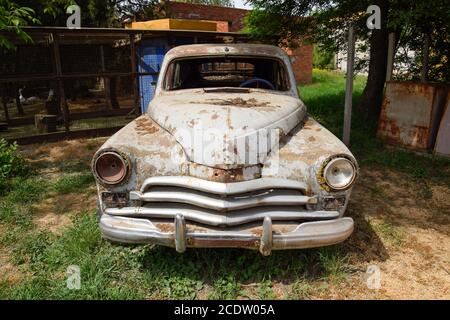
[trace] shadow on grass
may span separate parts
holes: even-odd
[[[356,271],[355,267],[349,263],[349,256],[356,257],[357,262],[378,261],[384,261],[389,257],[381,240],[367,221],[350,209],[350,215],[355,219],[356,227],[354,234],[345,243],[332,246],[312,249],[273,251],[269,257],[262,256],[257,250],[237,249],[189,249],[183,254],[178,254],[173,248],[156,247],[148,248],[142,258],[142,266],[149,277],[156,281],[155,288],[163,288],[162,296],[173,298],[187,297],[185,290],[191,290],[187,296],[192,298],[196,297],[198,292],[197,288],[202,284],[212,288],[206,297],[220,299],[234,298],[246,295],[243,289],[269,281],[271,283],[281,283],[288,286],[293,286],[299,283],[309,284],[320,281],[331,282],[338,282],[343,280],[351,273]]]

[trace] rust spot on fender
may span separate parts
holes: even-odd
[[[153,121],[146,117],[141,117],[135,120],[136,128],[136,132],[138,135],[142,135],[153,134],[159,131],[160,129],[155,125]]]

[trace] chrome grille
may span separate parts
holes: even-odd
[[[185,219],[200,223],[218,226],[226,226],[237,225],[262,220],[267,216],[274,220],[329,219],[337,218],[340,214],[335,211],[322,211],[308,210],[309,206],[317,205],[317,198],[305,195],[306,187],[304,183],[290,180],[263,178],[241,182],[231,183],[219,183],[191,177],[155,177],[147,179],[144,183],[140,191],[132,191],[129,199],[140,204],[134,207],[118,208],[109,208],[105,210],[106,214],[124,216],[136,216],[152,218],[173,218],[178,214],[184,215]]]

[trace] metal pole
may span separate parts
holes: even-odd
[[[354,63],[355,41],[353,25],[350,25],[348,36],[348,42],[347,65],[346,83],[345,98],[344,125],[343,128],[343,142],[349,147],[350,139],[351,120],[352,104],[353,83]]]
[[[103,81],[105,96],[106,106],[107,104],[108,109],[111,109],[112,107],[112,103],[110,93],[110,81],[109,77],[103,77]],[[100,47],[101,68],[102,73],[105,73],[106,71],[105,59],[104,54],[104,47],[102,44]]]
[[[64,86],[64,82],[62,78],[61,79],[62,74],[62,70],[60,54],[59,41],[59,34],[55,33],[52,33],[53,45],[55,64],[56,73],[58,80],[58,87],[59,93],[60,103],[62,107],[63,119],[65,127],[66,132],[69,132],[70,128],[69,119],[69,111],[66,100]]]
[[[10,120],[9,112],[7,102],[8,104],[8,93],[7,86],[5,83],[2,87],[1,98],[3,105],[4,111],[4,115],[6,122],[9,122]]]
[[[389,35],[388,50],[388,56],[386,77],[386,81],[390,81],[392,80],[393,66],[394,61],[395,45],[395,33],[393,32],[392,31]]]
[[[131,33],[129,37],[130,41],[130,50],[131,68],[132,78],[133,90],[134,102],[135,106],[136,114],[140,114],[140,103],[139,94],[138,83],[137,68],[136,57],[137,59],[135,44],[135,35]]]

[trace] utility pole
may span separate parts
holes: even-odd
[[[348,42],[347,65],[346,83],[345,98],[344,123],[343,130],[343,141],[345,145],[349,146],[350,142],[351,119],[352,111],[352,104],[353,82],[354,65],[355,47],[355,42],[354,29],[353,25],[350,25],[348,33]]]
[[[391,81],[392,79],[393,68],[395,52],[395,34],[396,33],[393,32],[389,33],[388,52],[387,70],[386,75],[386,81]]]

